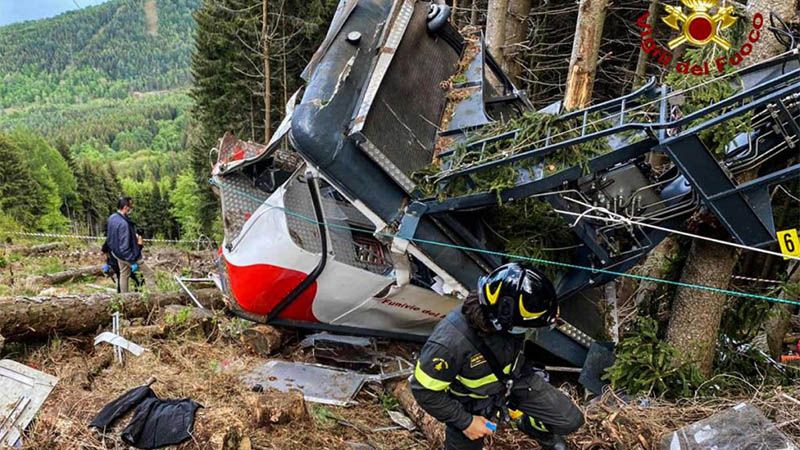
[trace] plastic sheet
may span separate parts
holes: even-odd
[[[660,450],[798,450],[797,446],[767,418],[762,413],[758,408],[746,403],[741,403],[731,408],[680,429],[664,437],[661,443]]]

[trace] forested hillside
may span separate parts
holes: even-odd
[[[148,237],[193,238],[199,233],[194,207],[200,191],[193,177],[188,175],[189,110],[192,102],[187,93],[191,81],[190,60],[194,45],[195,22],[193,15],[201,0],[114,0],[48,19],[0,27],[0,151],[8,163],[2,171],[3,188],[0,221],[3,227],[37,231],[68,231],[99,234],[119,195],[134,195],[138,204],[133,217]]]
[[[84,102],[93,98],[123,98],[133,91],[149,91],[171,89],[186,86],[190,80],[188,65],[193,46],[194,21],[191,14],[199,6],[200,0],[114,0],[104,4],[64,14],[51,19],[15,24],[0,28],[0,74],[4,74],[0,87],[0,109],[46,103],[63,104]]]

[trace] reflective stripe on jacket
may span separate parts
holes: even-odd
[[[482,354],[474,347],[448,319],[444,319],[436,326],[428,340],[422,349],[411,380],[412,391],[420,406],[438,420],[462,430],[469,426],[472,419],[472,413],[466,410],[463,403],[472,399],[487,399],[503,394],[505,387],[500,383]],[[518,374],[523,364],[522,358],[523,337],[502,333],[496,333],[483,338],[507,374]],[[448,314],[449,319],[459,321],[467,321],[460,307]]]

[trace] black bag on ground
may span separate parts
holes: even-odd
[[[157,398],[147,398],[137,408],[131,421],[121,434],[123,441],[135,447],[142,449],[154,449],[170,445],[176,445],[190,438],[196,412],[200,405],[191,399],[169,400],[161,400]]]
[[[170,445],[180,444],[190,438],[196,412],[201,405],[190,399],[168,400],[160,399],[147,384],[130,390],[104,407],[91,422],[90,426],[104,431],[134,408],[136,408],[131,421],[123,431],[121,436],[124,442],[137,448],[144,449],[154,449]]]

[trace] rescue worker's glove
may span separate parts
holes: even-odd
[[[103,264],[102,267],[102,272],[107,275],[111,270],[110,266],[107,264]]]
[[[138,263],[134,263],[132,264],[131,265],[131,272],[134,273],[138,271],[139,267]]]

